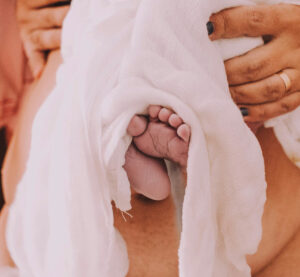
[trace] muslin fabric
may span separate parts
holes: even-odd
[[[11,267],[7,266],[3,267],[0,268],[0,276],[9,277],[18,277],[19,275],[18,269],[16,268]]]
[[[248,1],[192,0],[73,0],[70,11],[64,24],[62,50],[64,61],[57,73],[57,85],[38,113],[33,126],[31,150],[26,171],[18,187],[15,200],[10,210],[7,232],[8,247],[18,269],[18,277],[126,277],[129,262],[124,241],[113,225],[112,200],[121,211],[130,211],[130,185],[123,167],[126,151],[132,140],[125,132],[132,115],[145,113],[149,104],[156,104],[171,107],[191,126],[192,131],[187,170],[188,175],[182,214],[182,229],[179,253],[179,273],[181,277],[227,277],[244,277],[251,275],[245,256],[256,251],[262,233],[261,220],[265,198],[266,187],[262,154],[256,138],[245,124],[239,110],[230,98],[221,50],[226,47],[211,42],[207,36],[206,23],[211,13],[226,7],[253,3]],[[252,47],[259,44],[262,40],[254,40]],[[237,40],[234,49],[239,49]]]

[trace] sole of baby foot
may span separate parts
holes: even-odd
[[[150,120],[145,130],[138,136],[134,137],[133,141],[138,149],[142,152],[150,156],[158,158],[163,158],[179,164],[182,167],[186,169],[190,137],[191,135],[190,127],[186,124],[183,121],[176,113],[169,109],[158,106],[150,106],[148,112],[149,112]]]
[[[170,180],[168,176],[166,166],[163,159],[149,157],[142,153],[132,144],[131,144],[126,154],[126,161],[124,167],[125,170],[132,188],[135,192],[153,200],[160,201],[166,199],[170,195],[171,189],[171,185]]]

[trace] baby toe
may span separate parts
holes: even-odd
[[[155,105],[150,105],[148,109],[149,116],[152,118],[157,118],[159,113],[162,108],[161,106]]]
[[[169,123],[172,127],[176,128],[180,126],[183,122],[183,121],[177,114],[173,113],[169,118]]]
[[[190,127],[186,124],[183,124],[179,126],[177,130],[177,135],[186,142],[189,142],[191,133]]]
[[[131,120],[128,126],[127,131],[129,135],[134,136],[138,136],[142,135],[145,131],[147,127],[147,119],[143,116],[139,116],[135,115]]]
[[[162,108],[159,113],[158,116],[159,120],[163,122],[168,122],[169,118],[173,112],[170,110],[166,108]]]

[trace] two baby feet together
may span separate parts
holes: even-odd
[[[169,109],[158,106],[149,106],[148,111],[149,117],[135,115],[132,119],[127,130],[128,134],[133,137],[133,141],[126,154],[126,161],[124,167],[127,173],[131,186],[136,192],[154,200],[162,200],[168,197],[170,193],[170,183],[164,159],[166,159],[178,164],[184,169],[186,168],[189,144],[191,132],[190,127],[175,113]]]

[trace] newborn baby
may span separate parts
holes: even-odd
[[[33,142],[26,173],[19,187],[8,227],[10,250],[17,261],[25,261],[21,268],[34,269],[38,276],[45,276],[44,272],[50,272],[49,276],[94,276],[98,274],[105,276],[125,276],[128,264],[125,246],[113,225],[114,219],[111,209],[111,201],[120,211],[130,211],[130,188],[126,174],[122,168],[127,150],[125,167],[133,188],[138,192],[157,200],[165,199],[170,191],[170,183],[162,157],[178,164],[184,170],[187,165],[187,155],[189,148],[188,181],[183,210],[183,230],[179,247],[180,276],[198,276],[201,271],[206,276],[212,276],[212,272],[249,272],[244,255],[255,251],[260,235],[260,226],[265,186],[261,154],[258,143],[244,124],[239,111],[230,98],[221,57],[207,37],[205,26],[211,12],[211,2],[193,1],[176,1],[177,6],[167,1],[113,1],[73,1],[66,25],[62,49],[65,62],[58,71],[57,86],[37,115],[33,128]],[[44,268],[40,267],[40,261],[48,261]],[[37,209],[42,202],[44,210]],[[189,126],[193,126],[192,137]],[[19,245],[20,239],[26,242]],[[173,15],[182,16],[182,20]],[[171,107],[176,113],[165,107]]]

